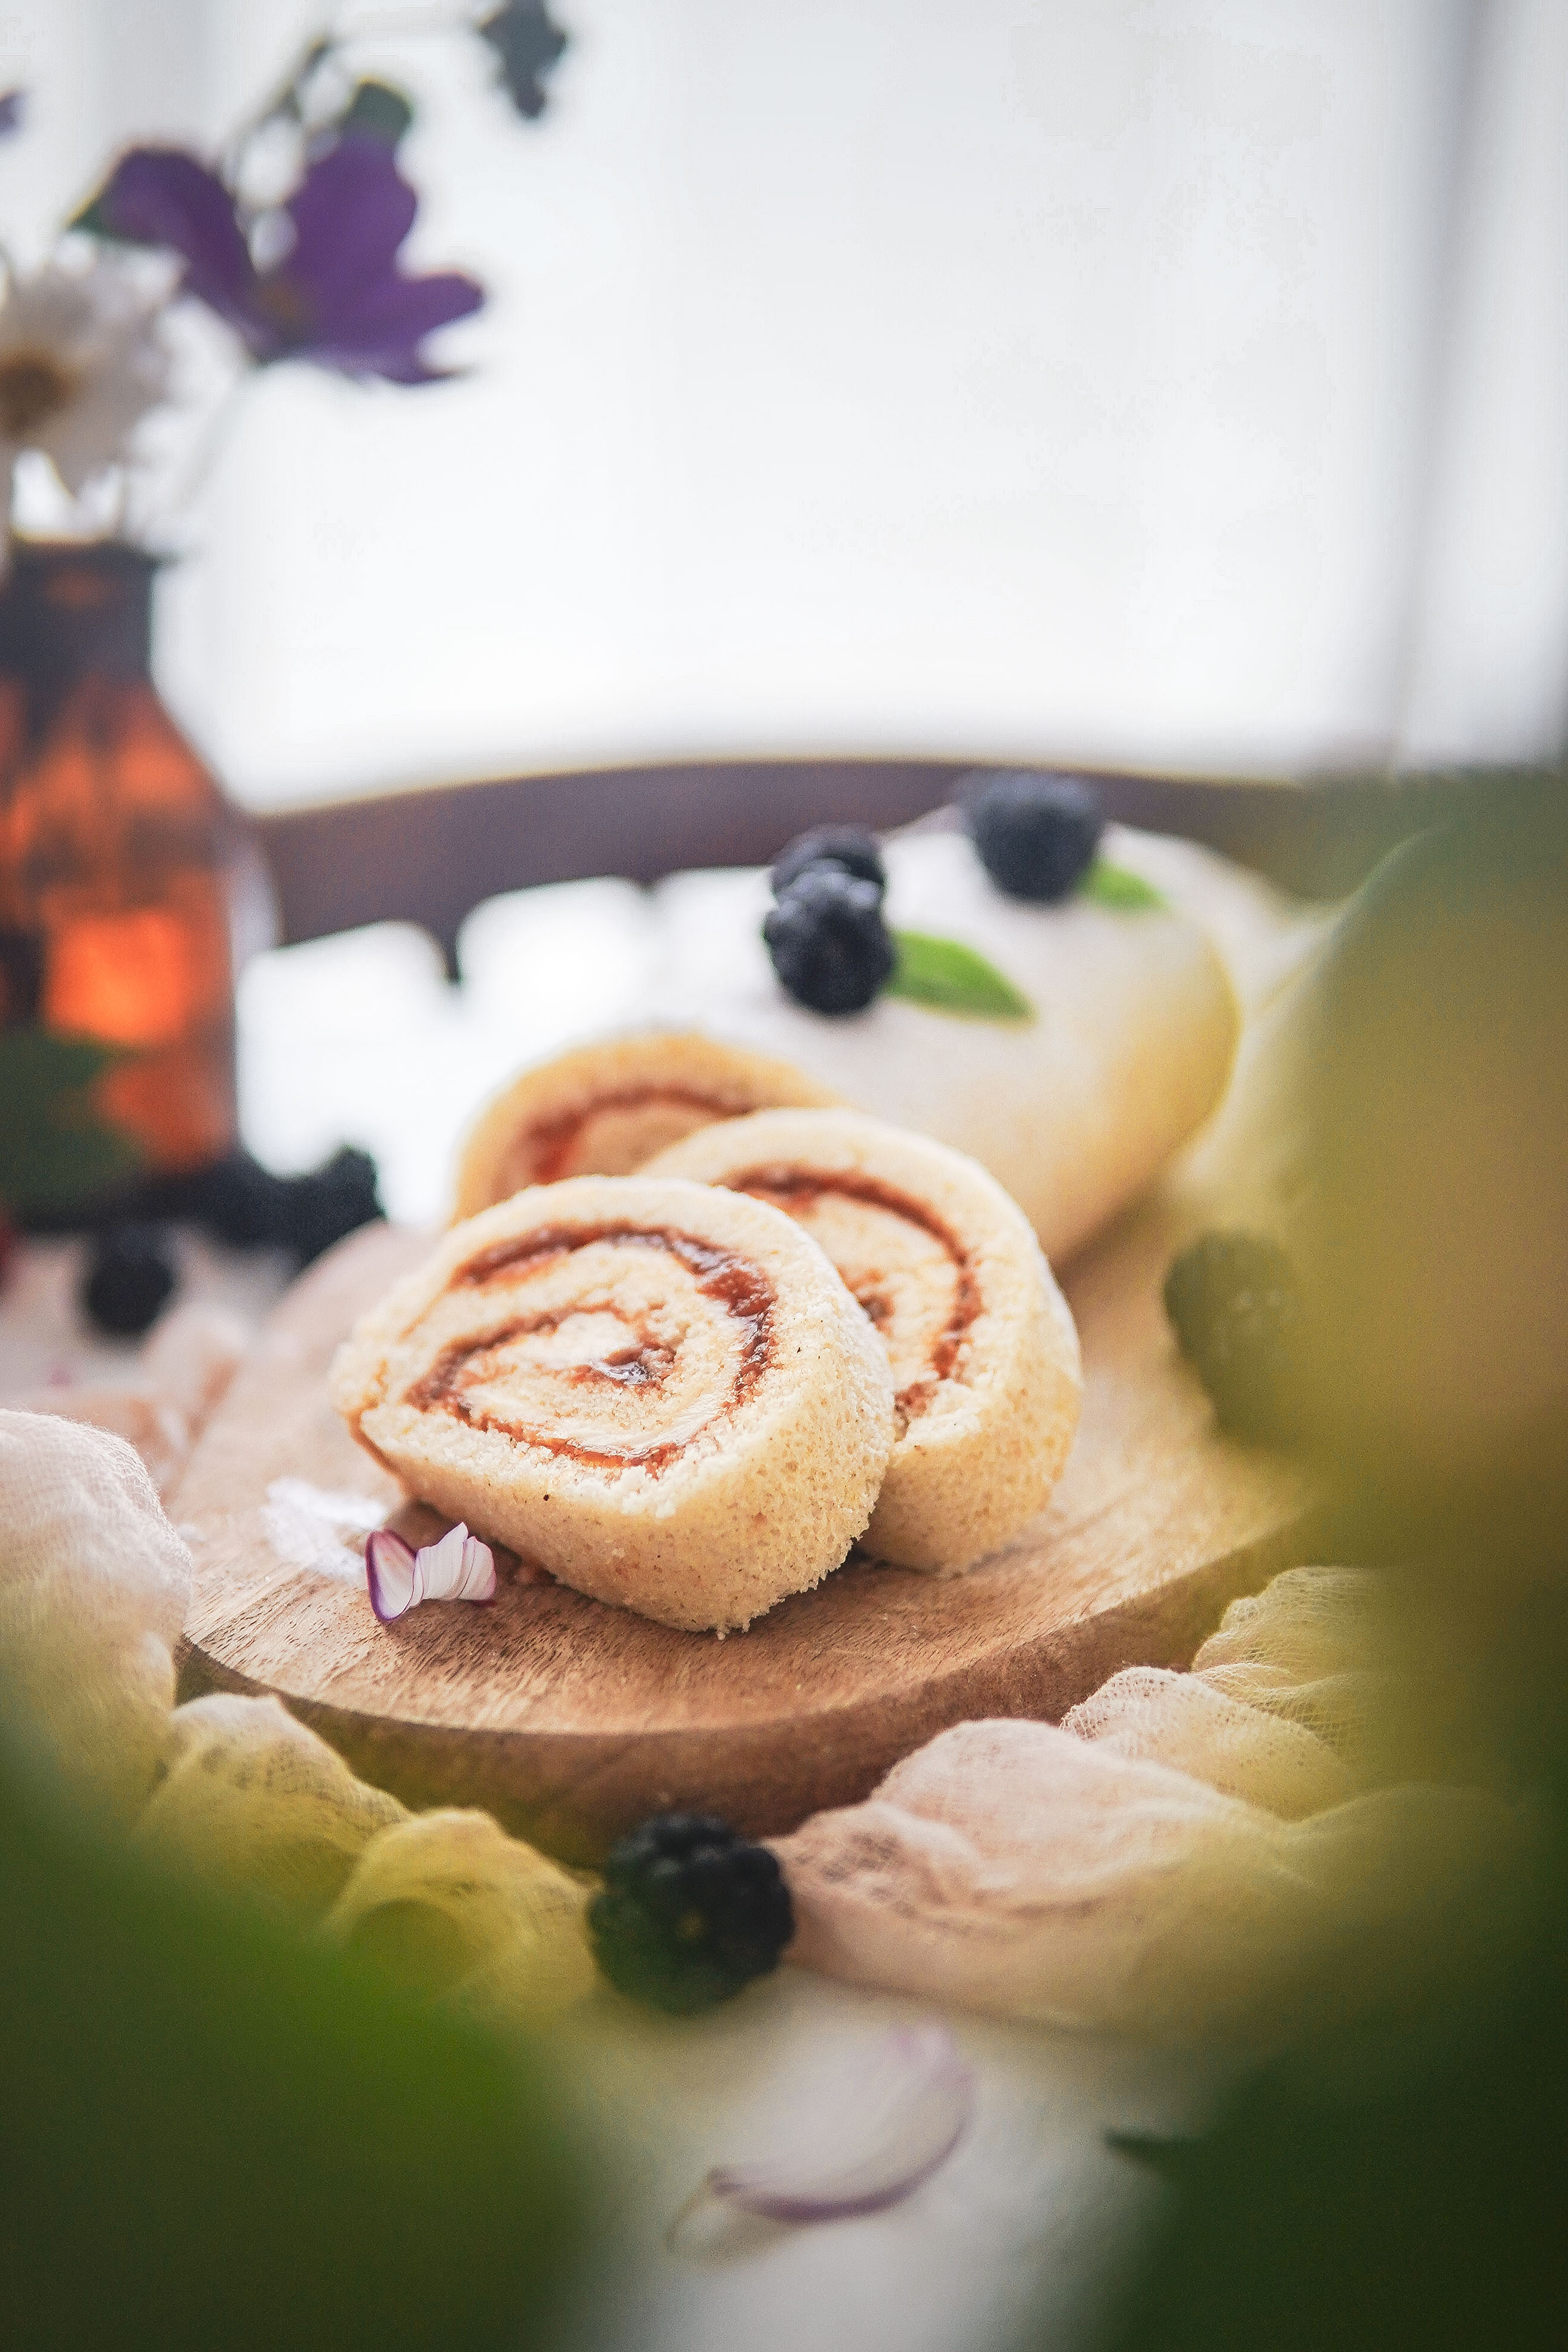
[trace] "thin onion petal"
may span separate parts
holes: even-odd
[[[493,1601],[498,1588],[493,1553],[489,1546],[476,1537],[469,1535],[465,1538],[463,1555],[463,1574],[456,1597],[476,1603]]]
[[[368,1537],[365,1548],[367,1583],[373,1609],[380,1622],[390,1623],[402,1616],[414,1604],[416,1562],[414,1549],[391,1528],[378,1528]]]
[[[434,1600],[487,1601],[495,1595],[494,1557],[488,1546],[468,1533],[465,1523],[459,1521],[436,1544],[420,1551],[417,1563],[422,1572],[424,1598]]]
[[[870,2215],[899,2204],[932,2176],[957,2148],[972,2119],[974,2101],[973,2075],[944,2025],[897,2030],[839,2074],[833,2095],[811,2116],[807,2132],[785,2152],[748,2164],[713,2167],[671,2231],[672,2239],[704,2203],[713,2202],[772,2222],[800,2225]]]
[[[382,1623],[391,1623],[425,1601],[458,1600],[480,1603],[493,1601],[497,1588],[493,1556],[489,1547],[470,1534],[460,1521],[436,1544],[415,1550],[391,1528],[378,1529],[367,1538],[365,1552],[367,1580],[373,1609]]]

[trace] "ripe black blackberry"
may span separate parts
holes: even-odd
[[[279,1238],[294,1250],[303,1267],[332,1244],[358,1228],[384,1215],[378,1191],[378,1172],[372,1156],[356,1147],[343,1146],[316,1171],[285,1181],[285,1191]]]
[[[1106,820],[1099,793],[1082,778],[1038,772],[1005,772],[987,776],[965,801],[966,826],[992,880],[1005,894],[1034,902],[1049,903],[1067,898],[1082,879],[1097,852]]]
[[[710,1815],[668,1814],[652,1817],[616,1843],[605,1864],[605,1885],[588,1906],[589,1927],[600,1969],[615,1986],[631,1997],[676,2015],[696,2013],[731,1998],[754,1978],[773,1970],[795,1929],[790,1896],[774,1856]]]
[[[781,983],[795,1001],[818,1013],[842,1016],[869,1006],[894,970],[897,954],[882,917],[881,887],[833,864],[810,864],[791,882],[763,922],[763,935]]]
[[[1182,1351],[1193,1363],[1215,1405],[1221,1426],[1241,1437],[1284,1440],[1298,1432],[1304,1319],[1302,1297],[1289,1259],[1277,1243],[1255,1234],[1214,1232],[1204,1234],[1173,1260],[1163,1291],[1165,1309]]]
[[[874,884],[879,892],[886,891],[886,871],[877,836],[867,828],[851,825],[826,825],[811,829],[790,843],[773,866],[769,879],[775,898],[781,898],[803,872],[816,865],[835,866],[862,880]]]
[[[153,1224],[127,1222],[111,1225],[93,1238],[81,1284],[81,1301],[86,1313],[101,1330],[117,1337],[137,1337],[147,1330],[174,1290],[177,1279],[162,1230]]]
[[[194,1222],[232,1247],[279,1246],[290,1249],[302,1267],[342,1237],[384,1214],[374,1161],[360,1149],[344,1146],[317,1169],[294,1176],[278,1176],[242,1150],[197,1171],[159,1180],[142,1188],[142,1203],[151,1214]]]

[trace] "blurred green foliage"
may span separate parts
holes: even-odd
[[[588,2245],[589,2174],[549,2072],[529,2050],[421,2006],[363,1964],[299,1942],[261,1917],[221,1908],[192,1886],[147,1875],[53,1806],[0,1748],[0,2337],[31,2352],[391,2352],[392,2347],[527,2348],[553,2341],[568,2287]]]
[[[1358,1483],[1389,1553],[1468,1545],[1501,1569],[1512,1555],[1551,1559],[1568,1524],[1568,782],[1555,773],[1502,782],[1452,821],[1403,845],[1384,860],[1337,919],[1310,985],[1300,1251],[1315,1333],[1315,1419],[1326,1447]]]
[[[1531,1935],[1510,1967],[1420,2018],[1388,2018],[1353,2041],[1292,2052],[1249,2082],[1210,2135],[1195,2142],[1129,2150],[1130,2159],[1153,2163],[1169,2185],[1169,2205],[1142,2273],[1108,2338],[1121,2352],[1321,2352],[1333,2345],[1367,2352],[1473,2352],[1479,2347],[1545,2352],[1568,2335],[1568,1853],[1562,1830],[1568,1807],[1568,1596],[1537,1591],[1511,1612],[1503,1634],[1476,1658],[1472,1696],[1492,1719],[1492,1763],[1499,1779],[1536,1791],[1549,1830]]]
[[[1568,2341],[1568,784],[1556,774],[1502,779],[1457,817],[1393,852],[1348,906],[1310,985],[1300,1235],[1318,1331],[1316,1420],[1331,1466],[1351,1498],[1340,1557],[1403,1563],[1400,1643],[1418,1718],[1402,1727],[1423,1753],[1418,1777],[1483,1782],[1529,1803],[1540,1831],[1536,1880],[1518,1888],[1520,1933],[1502,1958],[1415,2015],[1385,2015],[1354,2039],[1296,2047],[1254,2075],[1200,2141],[1120,2147],[1164,2179],[1168,2201],[1142,2271],[1105,2336],[1117,2352],[1438,2351],[1494,2346],[1526,2352]]]
[[[35,1027],[0,1031],[0,1205],[21,1215],[67,1208],[134,1171],[140,1157],[132,1140],[98,1117],[87,1093],[95,1079],[119,1057],[115,1050],[88,1037],[58,1035]]]

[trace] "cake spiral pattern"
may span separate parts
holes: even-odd
[[[881,1340],[894,1386],[897,1439],[864,1549],[899,1565],[955,1573],[1005,1541],[1043,1507],[1063,1466],[1078,1423],[1081,1381],[1076,1329],[1026,1217],[993,1177],[965,1154],[849,1110],[763,1110],[693,1134],[650,1163],[649,1174],[691,1176],[770,1203],[793,1217],[828,1256]]]
[[[595,1596],[687,1629],[735,1627],[837,1567],[868,1521],[895,1435],[891,1372],[874,1334],[823,1254],[778,1207],[682,1181],[584,1177],[526,1191],[448,1233],[426,1266],[395,1287],[338,1352],[331,1395],[361,1442],[415,1493]]]
[[[467,1217],[525,1187],[587,1173],[632,1173],[653,1155],[705,1125],[770,1105],[825,1105],[839,1097],[786,1063],[693,1033],[658,1032],[631,1035],[574,1049],[521,1075],[484,1108],[464,1143],[457,1174],[457,1216]]]

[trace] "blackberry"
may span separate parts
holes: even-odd
[[[991,879],[1006,896],[1049,904],[1064,899],[1079,886],[1095,856],[1106,820],[1099,793],[1082,778],[1036,772],[1006,772],[987,776],[966,801],[966,826]]]
[[[202,1224],[216,1238],[234,1246],[267,1246],[282,1239],[289,1180],[274,1175],[247,1152],[239,1150],[183,1179],[177,1212]]]
[[[302,1267],[344,1236],[385,1214],[378,1194],[378,1173],[374,1159],[361,1149],[343,1146],[317,1171],[286,1181],[279,1239],[294,1250]]]
[[[622,1993],[673,2014],[694,2014],[731,1998],[754,1978],[773,1971],[795,1931],[792,1903],[774,1856],[712,1816],[673,1813],[652,1817],[617,1843],[605,1864],[604,1886],[589,1905],[588,1922],[600,1969]]]
[[[807,831],[790,843],[771,869],[770,881],[775,898],[781,898],[811,866],[835,866],[885,892],[887,874],[877,838],[868,828],[849,825],[826,825]]]
[[[121,1223],[108,1228],[94,1238],[81,1286],[81,1302],[87,1314],[100,1329],[114,1336],[135,1337],[146,1331],[175,1289],[176,1278],[160,1227],[136,1223]]]
[[[142,1188],[137,1203],[151,1214],[194,1222],[229,1245],[247,1247],[281,1246],[291,1250],[302,1267],[350,1232],[384,1213],[378,1194],[378,1175],[374,1160],[363,1150],[344,1146],[317,1170],[291,1177],[276,1175],[242,1150],[195,1171],[159,1180]]]
[[[1301,1296],[1289,1260],[1277,1244],[1259,1234],[1213,1232],[1200,1237],[1172,1262],[1163,1288],[1164,1307],[1183,1354],[1192,1361],[1213,1402],[1221,1426],[1241,1437],[1282,1439],[1297,1433],[1304,1317]]]
[[[869,1005],[893,971],[897,955],[882,917],[880,887],[837,865],[813,864],[796,877],[764,919],[763,935],[781,984],[795,1000],[816,1012],[837,1016],[858,1012]]]

